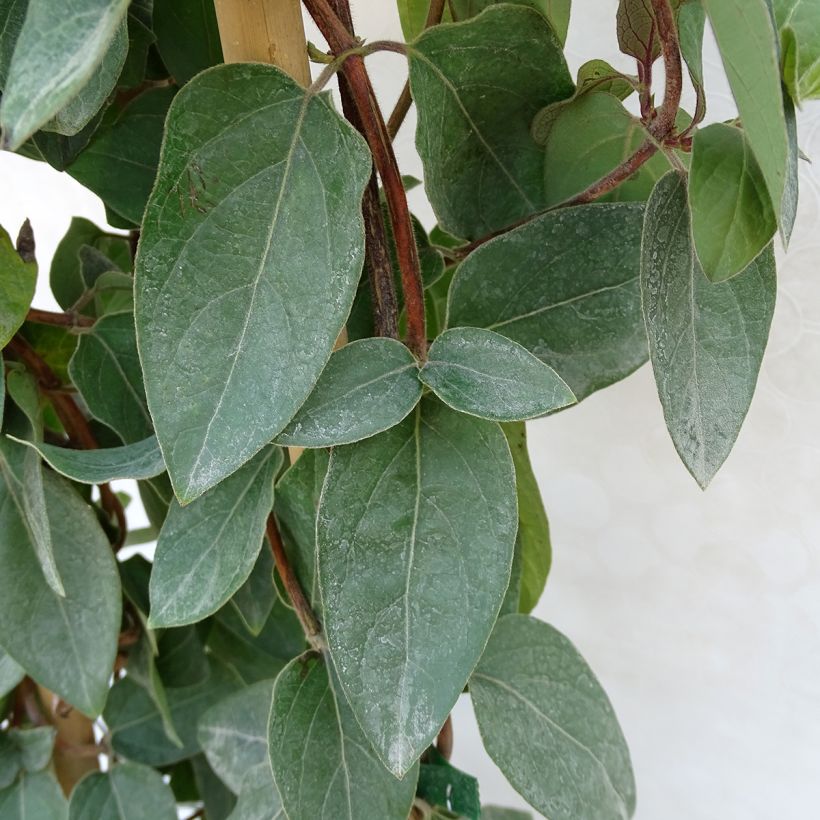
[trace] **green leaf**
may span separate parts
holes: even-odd
[[[157,667],[162,679],[168,687],[185,687],[197,685],[207,679],[209,672],[208,659],[204,650],[204,637],[197,626],[186,626],[178,628],[166,629],[162,631],[157,643],[158,652]]]
[[[571,102],[561,106],[552,123],[545,141],[544,178],[547,205],[552,206],[568,200],[611,172],[642,145],[649,137],[640,121],[629,114],[619,100],[608,92],[585,93]],[[655,183],[671,166],[660,151],[642,166],[640,170],[621,184],[601,201],[646,201]]]
[[[161,718],[166,737],[175,745],[181,748],[183,744],[173,723],[173,719],[168,702],[166,689],[159,672],[156,661],[155,655],[158,651],[155,644],[155,636],[147,627],[146,618],[140,617],[143,631],[137,644],[131,648],[128,654],[127,668],[129,678],[143,688],[154,704]]]
[[[44,578],[50,589],[58,596],[63,597],[66,592],[55,559],[50,525],[46,508],[42,463],[38,455],[19,444],[9,441],[0,441],[0,473],[8,502],[13,505],[24,529],[29,545],[34,551]],[[15,382],[15,376],[33,382],[33,378],[26,373],[12,371],[9,375],[9,393],[14,397],[12,386]],[[35,428],[34,436],[42,436],[42,421]]]
[[[346,820],[406,820],[413,802],[418,769],[414,764],[401,781],[393,777],[375,754],[334,679],[332,669],[317,655],[305,655],[292,661],[278,676],[274,689],[269,728],[270,763],[287,817],[291,820],[314,820],[320,817],[338,818]]]
[[[3,147],[14,151],[42,125],[47,122],[80,92],[97,70],[126,12],[128,0],[78,0],[68,9],[53,0],[29,0],[26,16],[9,65],[0,112],[0,125],[3,131]]]
[[[661,180],[647,208],[641,279],[645,316],[655,377],[667,425],[680,457],[701,487],[706,486],[730,453],[752,399],[774,311],[776,291],[774,255],[770,246],[742,273],[727,282],[713,284],[705,277],[692,249],[685,180],[673,173]]]
[[[434,748],[428,750],[425,763],[420,765],[417,791],[417,795],[433,806],[445,807],[467,820],[478,820],[484,816],[481,812],[478,781],[473,777],[450,765]]]
[[[515,421],[537,417],[574,403],[576,398],[557,373],[516,342],[491,331],[473,327],[462,327],[446,331],[435,340],[430,348],[428,359],[418,377],[454,410],[495,421]]]
[[[17,40],[24,21],[29,0],[1,0],[0,5],[0,90],[5,87],[9,67]]]
[[[742,130],[728,125],[714,124],[697,132],[694,137],[689,189],[692,231],[697,255],[707,276],[715,283],[725,280],[744,270],[770,242],[776,231],[776,220],[761,171]]]
[[[571,10],[571,0],[452,0],[452,5],[456,19],[460,21],[476,16],[487,7],[503,2],[511,2],[516,5],[528,6],[538,11],[550,22],[562,45],[566,42]]]
[[[147,406],[136,342],[133,313],[120,313],[105,316],[97,321],[87,333],[83,333],[69,366],[70,376],[93,416],[111,427],[126,443],[131,444],[146,440],[153,432],[151,419]]]
[[[109,544],[93,512],[62,479],[46,471],[43,476],[46,502],[56,565],[65,590],[65,597],[60,597],[49,588],[44,578],[21,517],[4,483],[0,488],[0,564],[6,569],[0,575],[0,641],[5,649],[32,677],[84,713],[93,717],[102,711],[116,654],[121,612],[121,595],[118,574]]]
[[[791,58],[795,62],[791,72],[784,72],[787,78],[791,75],[792,79],[788,84],[790,93],[797,103],[820,97],[820,18],[816,2],[806,2],[806,0],[772,0],[777,24],[783,43],[783,58],[785,63],[788,54],[787,39],[791,41],[793,51]]]
[[[11,786],[0,791],[0,816],[5,820],[68,820],[68,806],[60,788],[53,776],[47,772],[39,772],[34,774],[24,774]]]
[[[403,776],[441,728],[483,648],[503,600],[509,581],[517,523],[513,465],[503,433],[496,424],[458,414],[430,397],[402,424],[367,441],[333,449],[318,514],[317,545],[320,585],[327,640],[344,692],[364,731],[385,764],[396,776]]]
[[[612,820],[631,816],[635,807],[635,787],[628,749],[611,705],[595,676],[572,644],[553,627],[523,615],[509,615],[499,620],[469,686],[484,747],[511,783],[535,808],[554,820]]]
[[[450,290],[448,322],[449,326],[474,326],[494,330],[518,342],[556,371],[579,400],[627,376],[647,360],[646,336],[640,311],[639,271],[643,205],[630,203],[588,205],[549,213],[478,248],[463,262],[455,276]]]
[[[50,270],[50,284],[51,290],[60,307],[69,311],[94,283],[86,281],[79,255],[83,246],[89,246],[99,251],[113,263],[112,269],[126,270],[130,268],[130,254],[127,239],[109,234],[91,222],[81,217],[73,217],[69,229],[56,248]]]
[[[706,103],[704,88],[703,59],[702,55],[706,16],[701,0],[689,0],[682,5],[678,14],[678,27],[681,55],[686,63],[692,83],[695,89],[697,97],[697,107],[695,117],[699,122],[705,113]]]
[[[0,226],[0,348],[5,347],[24,321],[35,291],[38,270],[36,261],[24,261],[18,253],[8,233]]]
[[[160,475],[166,469],[155,437],[151,436],[143,441],[130,445],[112,448],[91,450],[72,450],[57,446],[42,443],[28,442],[12,439],[28,445],[38,452],[53,469],[65,476],[77,482],[89,484],[99,484],[122,479],[144,479]]]
[[[551,566],[552,552],[549,525],[538,485],[531,464],[527,447],[526,427],[523,422],[501,425],[509,444],[515,468],[519,518],[517,546],[521,557],[521,589],[518,607],[522,613],[529,613],[536,605],[544,589]]]
[[[360,197],[370,174],[371,159],[362,139],[321,97],[309,95],[279,69],[257,64],[232,64],[208,70],[184,87],[172,107],[157,186],[148,207],[137,262],[136,299],[137,327],[149,405],[177,496],[186,503],[234,472],[285,427],[309,394],[327,360],[352,303],[364,258]],[[226,256],[211,249],[224,246],[225,230],[241,234],[243,240]]]
[[[583,64],[578,70],[576,81],[578,95],[595,91],[608,93],[620,100],[626,100],[635,90],[636,78],[624,75],[604,60],[594,59]]]
[[[56,731],[51,725],[29,729],[11,728],[0,734],[0,790],[9,787],[21,771],[33,773],[44,769],[51,761]]]
[[[0,647],[0,698],[2,698],[16,687],[25,675],[25,670],[10,657],[2,647]]]
[[[792,233],[796,222],[799,196],[799,169],[800,151],[798,143],[798,137],[795,104],[784,90],[784,106],[786,118],[788,141],[788,157],[784,195],[781,206],[780,231],[786,250],[788,248]]]
[[[106,104],[115,87],[127,57],[129,44],[127,19],[123,16],[100,63],[96,68],[89,80],[69,102],[55,114],[53,118],[43,126],[45,130],[68,136],[73,136],[81,132],[97,115]]]
[[[328,467],[329,456],[326,450],[308,450],[285,472],[277,485],[274,507],[282,538],[291,563],[312,607],[319,609],[321,604],[315,567],[316,539],[316,519],[321,493]]]
[[[255,636],[248,631],[243,621],[233,608],[222,609],[217,615],[208,637],[208,648],[211,654],[228,666],[247,684],[274,678],[289,661],[305,649],[304,634],[298,619],[294,612],[277,599],[262,630]]]
[[[156,35],[158,48],[163,61],[178,85],[182,85],[204,69],[223,62],[222,50],[213,0],[154,0],[153,11],[153,29]]]
[[[417,37],[424,30],[430,4],[430,0],[396,0],[402,30],[405,40],[409,42]],[[448,22],[452,20],[449,4],[445,3],[443,15],[443,21]]]
[[[42,462],[37,453],[10,441],[0,441],[0,469],[9,497],[14,503],[21,518],[47,584],[55,594],[63,598],[65,591],[55,559],[50,526],[46,506]],[[29,372],[17,370],[9,373],[7,379],[9,395],[23,412],[28,422],[28,429],[24,434],[34,441],[41,440],[43,435],[43,416],[37,380]]]
[[[275,439],[278,444],[313,448],[352,443],[390,428],[407,416],[420,399],[422,389],[417,377],[418,369],[416,360],[404,344],[393,339],[371,338],[350,343],[332,354],[315,387],[293,419]]]
[[[274,562],[271,551],[264,544],[247,580],[232,597],[230,602],[250,633],[256,636],[261,632],[272,610],[277,594],[273,585]]]
[[[134,99],[114,117],[101,126],[85,149],[67,169],[69,174],[100,197],[108,207],[130,223],[139,226],[156,175],[165,118],[176,89],[171,86],[146,90]]]
[[[210,766],[202,753],[191,759],[190,766],[192,770],[196,797],[201,799],[208,820],[226,820],[232,813],[237,803],[237,798],[220,779]],[[268,779],[272,781],[272,775],[268,774]],[[183,767],[184,763],[178,765]]]
[[[131,89],[141,84],[146,78],[146,74],[149,51],[156,40],[154,33],[140,18],[133,2],[129,7],[127,26],[129,43],[126,60],[116,85],[121,88]]]
[[[199,720],[198,736],[200,744],[212,768],[235,794],[239,794],[248,772],[262,764],[267,767],[268,757],[267,725],[272,703],[273,681],[267,679],[229,696],[212,706]]]
[[[661,43],[657,30],[655,16],[651,0],[620,0],[616,18],[618,41],[621,51],[647,66],[652,64],[661,55]],[[676,10],[684,0],[671,0],[672,8]]]
[[[769,0],[701,0],[710,20],[750,147],[759,165],[774,208],[775,216],[779,218],[786,181],[788,158],[788,139],[780,77],[778,45]]]
[[[176,804],[173,793],[160,774],[149,767],[132,763],[121,763],[104,772],[93,772],[82,779],[72,791],[69,807],[69,820],[167,820],[177,820]]]
[[[150,621],[151,627],[164,627],[195,623],[220,608],[245,583],[255,564],[263,541],[267,517],[273,505],[273,481],[282,461],[281,449],[269,446],[232,476],[187,507],[174,503],[159,535],[150,584],[151,610]]]
[[[254,782],[240,793],[234,810],[226,820],[284,820],[285,815],[281,805],[278,792],[272,779],[268,782],[258,783]],[[267,765],[264,769],[270,769]]]
[[[575,90],[557,37],[544,17],[531,9],[504,5],[490,7],[468,22],[437,27],[424,33],[409,49],[410,80],[418,111],[417,145],[424,167],[427,193],[443,229],[466,239],[475,239],[505,227],[544,207],[542,152],[530,135],[530,124],[538,111],[551,103],[571,97]]]
[[[178,729],[183,746],[178,748],[166,735],[160,713],[148,694],[136,683],[127,677],[116,682],[111,689],[103,718],[111,734],[112,747],[117,754],[127,759],[156,767],[168,765],[192,757],[200,750],[196,735],[198,721],[208,708],[241,686],[235,675],[220,664],[212,661],[209,676],[203,681],[192,686],[167,689],[168,702],[174,724]]]

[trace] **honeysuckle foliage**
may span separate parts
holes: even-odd
[[[46,271],[30,224],[0,226],[0,412],[0,816],[22,820],[174,818],[180,810],[215,820],[366,820],[526,818],[527,812],[482,805],[477,779],[451,765],[452,709],[461,695],[471,696],[486,751],[526,801],[550,820],[625,820],[636,810],[636,788],[627,743],[603,686],[567,636],[530,615],[547,584],[553,549],[546,510],[532,468],[525,421],[561,413],[651,361],[664,419],[686,469],[704,489],[731,453],[754,395],[777,297],[775,246],[791,236],[797,204],[797,110],[820,93],[820,3],[812,0],[621,0],[611,22],[630,72],[617,70],[593,53],[574,76],[563,54],[568,27],[586,25],[569,0],[396,0],[406,42],[362,44],[351,30],[349,0],[302,0],[330,49],[303,46],[318,64],[309,89],[272,64],[223,62],[218,16],[232,5],[202,0],[0,0],[0,120],[2,147],[66,172],[103,199],[109,226],[73,218]],[[407,210],[405,190],[420,183],[402,175],[389,144],[407,110],[398,106],[384,128],[365,57],[382,47],[405,54],[426,193],[438,222],[428,230]],[[714,32],[739,114],[729,122],[710,121],[702,53],[707,24]],[[127,479],[144,506],[150,526],[128,531],[125,496],[110,487]],[[87,743],[66,744],[54,714],[88,720]],[[62,312],[31,306],[39,276]],[[64,761],[76,753],[91,764],[81,780]],[[341,103],[323,91],[341,71]],[[685,85],[694,90],[694,110],[679,107]],[[652,85],[653,67],[665,64],[665,86]]]

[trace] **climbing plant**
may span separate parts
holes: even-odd
[[[550,820],[612,820],[633,816],[637,796],[627,743],[603,687],[567,636],[530,615],[547,582],[551,557],[549,525],[528,456],[525,422],[570,408],[651,361],[663,415],[683,465],[704,489],[730,454],[753,396],[776,301],[775,243],[789,241],[798,202],[795,107],[820,95],[820,3],[797,0],[621,0],[610,21],[635,73],[622,73],[593,55],[573,77],[563,54],[568,25],[583,27],[566,0],[398,0],[405,42],[364,42],[355,35],[348,0],[303,0],[324,41],[307,44],[290,0],[256,3],[277,25],[237,27],[252,4],[202,0],[0,0],[1,147],[65,172],[102,198],[108,227],[75,217],[46,271],[40,271],[33,226],[0,229],[0,412],[0,817],[10,820],[207,817],[246,820],[524,818],[528,813],[481,805],[476,779],[450,764],[453,706],[468,693],[487,752],[526,801]],[[406,190],[420,183],[402,175],[391,144],[411,104],[417,112],[416,143],[436,224],[429,233],[408,209]],[[737,119],[710,124],[701,50],[707,21],[714,32],[736,104]],[[384,49],[406,57],[410,81],[391,113],[373,91],[366,59]],[[235,54],[262,30],[267,60],[289,46],[305,76]],[[128,496],[111,488],[118,479],[130,479],[151,525],[128,530]],[[46,278],[60,312],[31,307],[38,277]],[[691,111],[680,108],[684,87],[693,89]]]

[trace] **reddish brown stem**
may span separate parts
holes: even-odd
[[[665,90],[663,103],[657,111],[657,116],[649,125],[650,134],[660,142],[666,139],[673,131],[681,99],[683,79],[680,47],[674,14],[668,0],[651,0],[655,15],[658,33],[660,39],[665,71]]]
[[[387,128],[390,139],[394,141],[409,111],[412,104],[412,97],[409,82],[406,82],[390,116],[387,123]]]
[[[48,365],[23,338],[17,335],[9,343],[7,347],[34,375],[41,389],[47,393],[72,445],[79,449],[97,449],[98,445],[85,417],[75,402],[72,396],[63,391],[61,382]],[[104,511],[117,522],[118,530],[118,538],[114,545],[115,550],[119,549],[125,541],[127,526],[124,510],[119,500],[109,484],[99,484],[100,500]]]
[[[412,103],[412,98],[409,81],[407,81],[404,86],[397,102],[388,120],[387,128],[390,140],[394,140],[404,121]],[[430,0],[427,17],[425,23],[425,30],[441,22],[445,6],[445,0]]]
[[[322,629],[318,619],[314,613],[288,558],[274,515],[271,513],[267,519],[266,532],[270,544],[276,567],[284,586],[308,639],[315,644],[321,633]]]
[[[395,156],[362,57],[352,54],[345,62],[342,70],[360,118],[363,133],[373,155],[375,164],[383,185],[391,219],[407,314],[407,345],[422,360],[426,358],[426,328],[424,299],[418,254],[405,192]],[[334,53],[338,55],[355,48],[358,44],[326,0],[304,0],[304,4]]]
[[[452,754],[454,741],[452,719],[449,715],[439,733],[436,743],[436,747],[439,753],[444,759],[450,761]]]
[[[54,312],[33,308],[28,311],[26,318],[28,321],[40,324],[46,324],[65,327],[89,327],[93,325],[95,320],[91,317],[69,312],[65,313]]]
[[[369,282],[375,331],[378,336],[398,338],[398,310],[393,271],[383,213],[379,199],[378,183],[374,169],[364,194],[362,206],[365,229],[366,263]],[[338,79],[343,111],[346,117],[361,134],[365,131],[347,79],[343,75]],[[331,0],[338,17],[346,26],[351,36],[355,36],[349,3],[345,0]]]

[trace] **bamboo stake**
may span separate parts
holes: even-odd
[[[55,728],[57,732],[53,761],[55,775],[65,795],[69,796],[74,786],[84,775],[99,768],[99,760],[97,756],[85,756],[76,754],[75,749],[82,747],[93,747],[95,740],[92,721],[75,709],[70,709],[54,694],[44,687],[38,685],[37,690],[48,720]]]
[[[241,62],[250,61],[274,64],[288,73],[303,86],[308,86],[311,80],[300,0],[214,0],[225,62]]]

